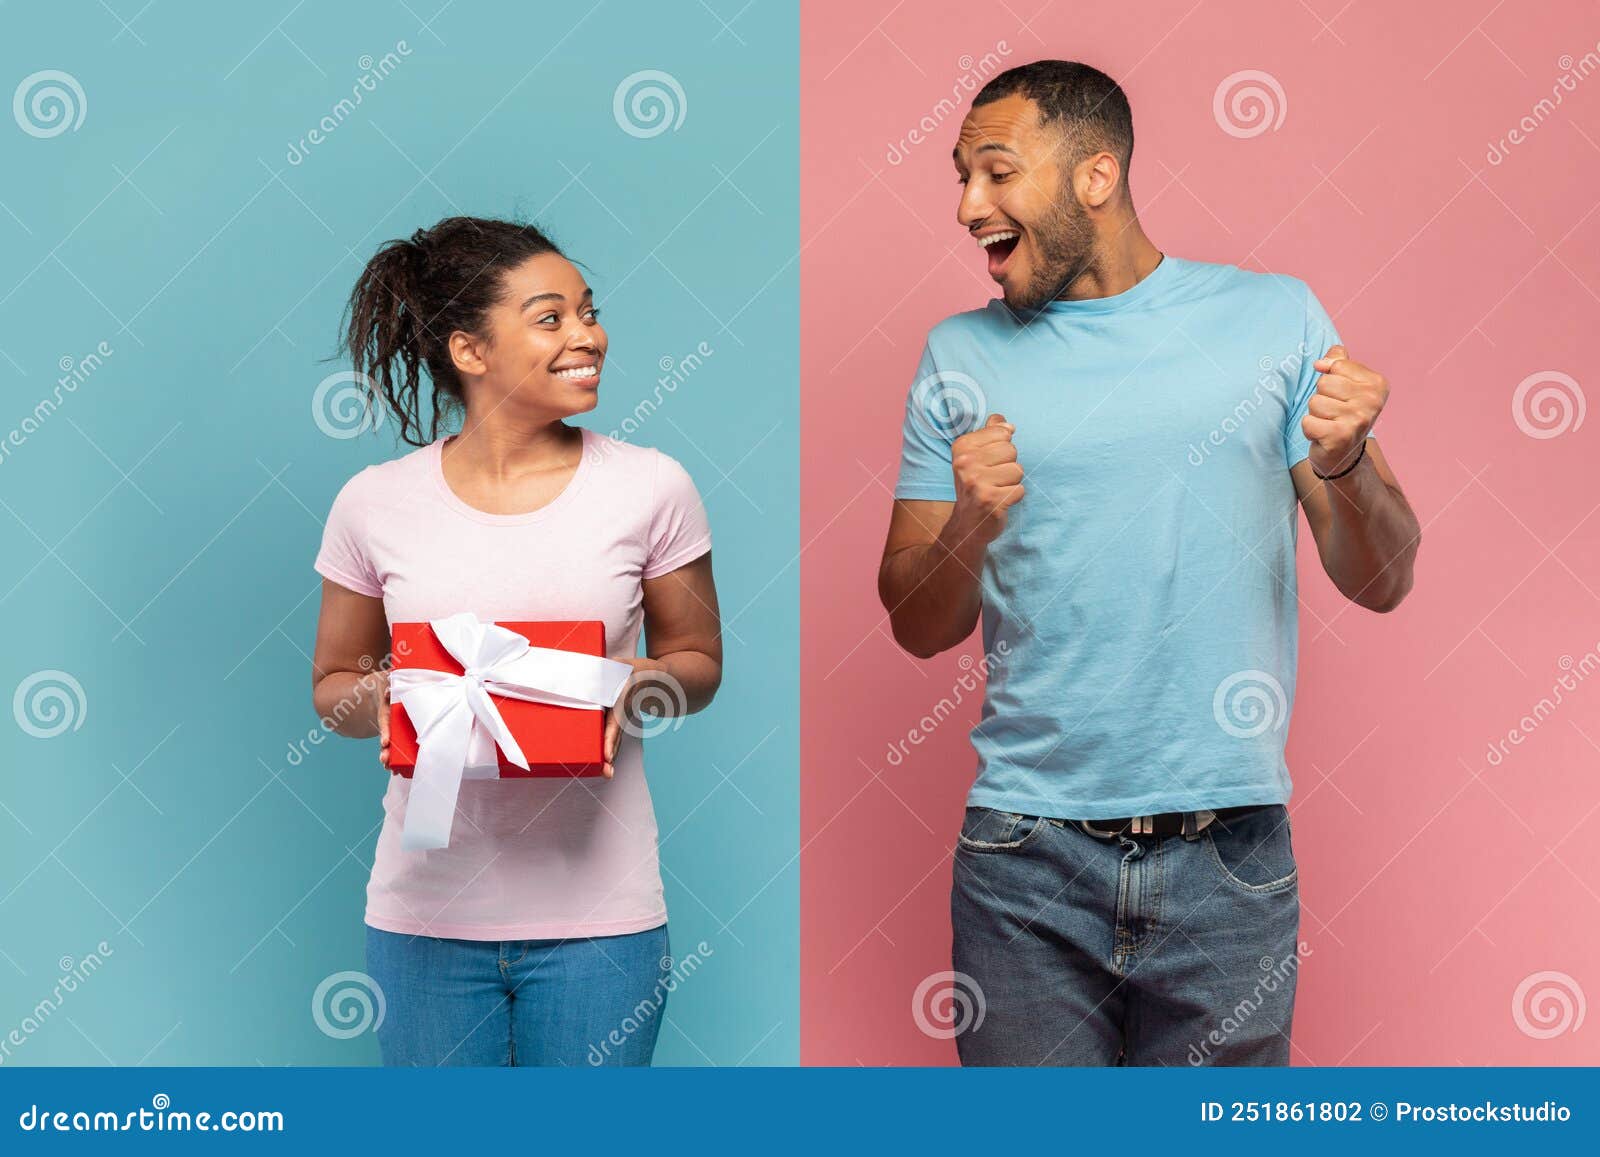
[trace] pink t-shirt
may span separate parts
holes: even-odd
[[[696,487],[680,464],[665,454],[584,430],[582,461],[557,499],[530,514],[494,515],[470,507],[449,489],[441,467],[442,439],[393,461],[369,467],[347,482],[333,503],[315,569],[355,593],[382,598],[389,622],[424,621],[467,610],[488,621],[603,619],[610,658],[634,658],[643,619],[641,580],[668,573],[710,550],[709,527]],[[657,829],[638,738],[623,733],[612,778],[466,780],[462,784],[448,848],[406,852],[400,844],[411,780],[387,775],[383,822],[367,892],[366,924],[392,932],[478,940],[565,938],[622,934],[657,927],[667,919],[657,857]]]

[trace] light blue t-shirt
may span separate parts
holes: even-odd
[[[1299,510],[1289,468],[1309,454],[1300,424],[1318,377],[1312,363],[1340,339],[1326,313],[1302,281],[1167,256],[1142,282],[1111,298],[1053,302],[1024,315],[1001,302],[948,318],[931,331],[908,401],[896,498],[954,501],[951,443],[998,411],[1011,421],[1026,492],[988,552],[982,578],[986,697],[972,740],[980,762],[969,804],[1049,817],[1091,819],[1288,801],[1291,783],[1283,755],[1294,691],[1297,647],[1296,546]]]

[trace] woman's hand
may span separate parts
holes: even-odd
[[[609,711],[604,733],[603,748],[603,776],[611,779],[615,772],[614,763],[623,730],[630,724],[637,721],[636,707],[639,692],[649,686],[649,679],[643,673],[664,669],[664,664],[657,660],[646,658],[623,660],[633,667],[633,672]]]
[[[389,769],[390,751],[390,730],[391,704],[389,688],[389,671],[381,670],[376,674],[379,680],[377,702],[378,706],[377,729],[379,741],[379,762],[385,769]]]

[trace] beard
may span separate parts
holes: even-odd
[[[1037,261],[1026,283],[1005,294],[1006,304],[1014,309],[1034,310],[1063,295],[1069,286],[1093,266],[1095,259],[1095,232],[1086,210],[1073,199],[1054,208],[1048,217],[1028,228]]]

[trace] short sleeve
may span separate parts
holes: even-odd
[[[642,572],[643,579],[652,579],[682,567],[710,550],[711,539],[708,521],[702,500],[688,472],[671,456],[657,452],[653,504],[649,525],[646,560]]]
[[[971,415],[965,412],[981,395],[973,389],[962,389],[966,375],[941,372],[929,347],[925,345],[912,386],[908,391],[902,431],[901,459],[894,495],[897,499],[954,501],[956,496],[952,471],[952,444],[956,437],[974,427]],[[953,412],[950,403],[952,389],[958,399]],[[977,415],[976,425],[982,425],[982,415]]]
[[[1310,444],[1301,427],[1319,376],[1313,365],[1332,346],[1342,342],[1329,316],[1310,289],[1302,284],[1301,289],[1304,296],[1304,321],[1298,360],[1299,371],[1288,406],[1283,437],[1286,465],[1291,468],[1309,456]]]
[[[324,527],[322,542],[313,567],[319,574],[357,593],[373,597],[382,597],[383,589],[366,547],[365,528],[369,509],[361,498],[360,475],[346,483],[334,500]]]

